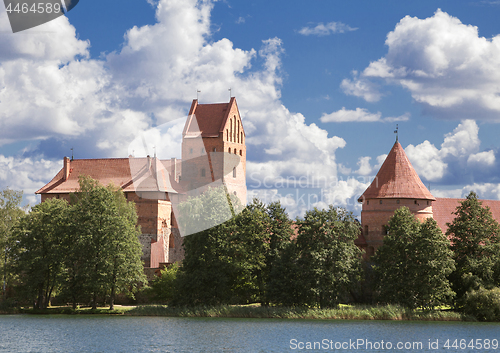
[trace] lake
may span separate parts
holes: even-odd
[[[467,352],[500,351],[500,323],[426,322],[321,320],[186,318],[108,316],[81,315],[77,316],[53,315],[0,315],[0,352],[18,353],[39,352],[55,353],[94,352],[110,353],[115,352],[294,352],[302,351],[375,352],[391,351],[412,352],[440,352],[454,351]]]

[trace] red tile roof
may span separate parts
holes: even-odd
[[[358,200],[360,202],[366,199],[383,198],[405,198],[431,200],[436,200],[422,182],[408,159],[401,145],[396,141],[372,183]]]
[[[70,193],[79,190],[78,177],[81,175],[87,175],[98,181],[103,185],[113,184],[120,187],[125,191],[150,191],[173,192],[178,188],[173,177],[168,179],[169,171],[173,168],[171,160],[159,160],[154,158],[150,158],[151,168],[146,167],[148,163],[147,158],[111,158],[107,159],[78,159],[69,161],[69,176],[65,181],[64,176],[64,166],[50,182],[36,192],[38,194]]]
[[[198,104],[197,99],[193,100],[188,119],[184,133],[189,132],[196,133],[201,131],[203,137],[217,137],[223,130],[230,111],[233,105],[236,105],[235,97],[232,97],[229,103],[203,104]],[[196,129],[195,123],[191,120],[194,115],[198,124],[198,129]]]
[[[448,227],[445,223],[452,223],[455,216],[453,213],[460,204],[465,199],[449,198],[438,198],[432,203],[433,213],[433,217],[436,221],[444,234],[447,231]],[[497,222],[500,222],[500,201],[496,200],[480,200],[483,207],[489,207],[493,217]]]

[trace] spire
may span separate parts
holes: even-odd
[[[431,200],[436,200],[422,182],[407,157],[400,143],[396,139],[395,143],[372,183],[358,200],[360,202],[366,199],[389,198],[405,198]]]
[[[394,132],[396,135],[396,142],[398,142],[398,124],[396,124],[396,130]]]

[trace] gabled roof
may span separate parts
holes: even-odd
[[[83,175],[87,175],[105,185],[113,184],[123,189],[123,191],[145,191],[176,192],[173,187],[179,189],[175,182],[175,177],[169,173],[174,167],[172,160],[161,160],[154,158],[134,158],[109,158],[105,159],[76,159],[69,162],[69,175],[65,181],[65,170],[64,166],[50,182],[36,192],[38,194],[70,193],[79,190],[78,176]]]
[[[193,100],[192,104],[183,134],[184,135],[189,132],[196,133],[201,132],[202,137],[218,137],[223,130],[233,105],[236,105],[235,97],[232,97],[229,103],[199,104],[197,100]],[[199,130],[196,129],[196,125],[193,121],[195,115]]]
[[[396,141],[372,183],[357,201],[362,202],[366,199],[393,198],[405,198],[431,200],[436,200],[422,182],[408,159],[401,145]]]

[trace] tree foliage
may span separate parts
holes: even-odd
[[[417,220],[408,208],[402,207],[395,211],[388,224],[388,233],[384,238],[383,244],[372,259],[375,264],[375,288],[380,301],[390,303],[399,304],[412,309],[420,307],[429,309],[448,302],[453,295],[447,276],[454,270],[454,266],[448,240],[443,235],[435,220],[430,217],[422,224]]]
[[[466,199],[460,203],[455,212],[455,217],[452,223],[448,225],[447,235],[450,239],[454,258],[456,265],[456,269],[450,277],[454,289],[457,293],[457,299],[459,303],[468,291],[477,290],[482,287],[490,289],[500,284],[500,244],[499,240],[500,232],[500,226],[493,218],[488,206],[484,208],[474,192],[470,192]]]
[[[67,230],[68,210],[68,205],[66,201],[58,199],[50,199],[33,208],[29,214],[25,215],[13,229],[14,242],[10,252],[10,261],[14,272],[20,274],[18,290],[20,297],[34,303],[34,307],[40,309],[46,308],[52,295],[60,285],[63,268],[64,253],[62,249],[62,243]]]
[[[22,191],[17,191],[9,189],[0,190],[0,272],[2,276],[2,298],[6,299],[6,290],[7,284],[13,275],[8,269],[7,264],[7,256],[12,238],[12,228],[24,214],[24,212],[21,208],[22,196],[23,195]]]

